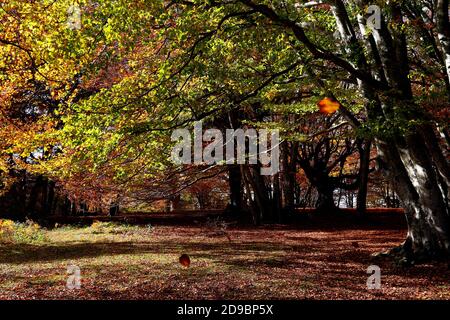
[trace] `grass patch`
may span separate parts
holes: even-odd
[[[150,235],[153,229],[152,225],[146,225],[145,227],[139,226],[135,226],[124,223],[112,222],[108,222],[94,221],[90,227],[89,226],[89,231],[94,234],[134,234],[139,233],[143,234]]]

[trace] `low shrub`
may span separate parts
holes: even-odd
[[[44,230],[37,224],[33,222],[28,220],[24,223],[20,223],[5,219],[0,219],[0,243],[35,243],[42,242],[46,240],[45,230]]]

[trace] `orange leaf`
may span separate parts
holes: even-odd
[[[335,112],[339,109],[340,105],[340,103],[330,98],[325,98],[318,103],[319,111],[324,114],[331,114]]]
[[[188,255],[186,254],[184,254],[180,256],[179,260],[180,264],[184,266],[185,267],[189,267],[190,265],[190,259]]]

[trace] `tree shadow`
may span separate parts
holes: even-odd
[[[37,262],[47,262],[99,257],[129,254],[176,254],[187,253],[198,258],[206,258],[222,260],[226,257],[246,256],[250,254],[257,254],[259,253],[268,254],[275,251],[291,250],[291,246],[282,245],[274,245],[273,243],[259,242],[237,243],[238,242],[229,243],[225,242],[221,243],[211,243],[197,242],[179,243],[175,241],[159,241],[157,242],[98,242],[94,243],[74,242],[75,243],[66,242],[61,244],[47,245],[13,244],[3,245],[0,250],[0,263],[9,264],[17,264]]]

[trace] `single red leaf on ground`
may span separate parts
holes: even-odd
[[[184,266],[185,267],[189,267],[190,265],[190,259],[188,255],[186,254],[184,254],[180,256],[179,260],[180,264]]]

